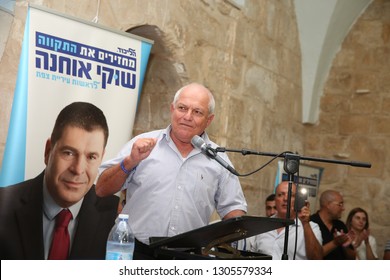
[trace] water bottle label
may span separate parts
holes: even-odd
[[[106,255],[106,260],[131,260],[133,259],[133,255],[132,253],[116,252],[107,252]]]

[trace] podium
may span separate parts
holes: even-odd
[[[149,246],[154,250],[154,254],[157,259],[250,259],[272,259],[272,256],[246,251],[241,251],[232,247],[231,243],[235,241],[253,236],[282,227],[293,224],[293,220],[275,218],[248,216],[242,216],[221,221],[171,237],[151,237]]]

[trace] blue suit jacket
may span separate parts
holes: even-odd
[[[3,188],[0,187],[0,259],[35,260],[44,260],[43,225],[42,215],[43,207],[43,172],[40,175],[33,179],[11,186]],[[94,185],[85,196],[77,219],[79,219],[69,259],[105,259],[106,243],[109,232],[114,224],[117,215],[118,197],[114,195],[102,198],[96,196]]]

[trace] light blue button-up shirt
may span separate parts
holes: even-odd
[[[214,210],[222,217],[234,210],[240,210],[247,211],[247,205],[242,190],[239,179],[214,160],[207,157],[197,149],[192,150],[187,158],[183,158],[169,135],[171,127],[165,129],[142,134],[132,139],[122,148],[117,157],[104,163],[100,168],[100,172],[122,161],[124,157],[129,155],[132,145],[137,138],[157,138],[157,144],[148,157],[139,163],[135,171],[131,172],[122,188],[127,190],[126,204],[121,212],[128,214],[131,227],[137,239],[144,243],[149,244],[149,237],[163,237],[172,236],[182,233],[207,225]],[[202,136],[206,143],[216,148],[216,144],[210,141],[205,132]],[[231,165],[227,155],[223,153],[219,155]]]

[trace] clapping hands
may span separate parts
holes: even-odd
[[[355,235],[353,231],[347,232],[349,233],[344,233],[343,230],[339,231],[336,229],[334,232],[334,238],[335,242],[339,245],[342,245],[343,247],[347,247],[352,244],[353,239],[354,241]]]

